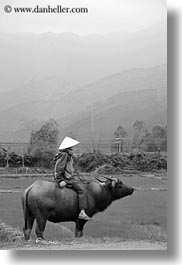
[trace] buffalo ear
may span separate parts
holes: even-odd
[[[112,180],[111,184],[112,188],[115,188],[116,182],[115,180]]]
[[[106,184],[112,191],[113,187],[114,189],[116,185],[116,182],[113,180],[112,181],[108,181]]]

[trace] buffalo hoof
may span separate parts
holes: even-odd
[[[49,241],[46,240],[42,238],[37,238],[36,241],[37,245],[38,243],[43,244],[47,244],[45,245],[49,244]]]

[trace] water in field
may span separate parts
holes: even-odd
[[[159,239],[165,237],[167,232],[167,222],[166,211],[167,191],[163,190],[161,191],[151,190],[138,190],[140,191],[135,191],[133,195],[116,201],[103,212],[98,214],[93,217],[94,221],[87,223],[84,230],[85,235],[97,238],[112,237],[119,237],[123,239],[145,239],[149,239],[155,236],[155,238],[159,237]],[[21,195],[20,191],[15,193],[0,193],[0,219],[7,224],[17,228],[18,230],[22,230],[23,224],[23,216],[21,202]],[[74,223],[70,223],[52,224],[48,222],[46,228],[45,236],[50,239],[54,240],[68,239],[74,237]],[[122,178],[123,182],[131,186],[139,188],[166,188],[167,184],[167,180],[153,179],[144,179],[137,176],[136,177]],[[13,189],[18,191],[23,189],[28,186],[36,180],[35,178],[31,179],[32,178],[6,179],[4,178],[0,180],[0,189]],[[34,228],[32,234],[34,237]]]

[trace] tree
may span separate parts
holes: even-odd
[[[147,134],[143,137],[142,142],[144,144],[145,148],[145,150],[149,152],[162,151],[167,151],[167,127],[165,127],[165,128],[158,125],[156,126],[154,126],[151,133],[145,133]]]
[[[143,121],[139,121],[137,120],[133,125],[134,130],[139,134],[144,130],[145,126],[145,125]]]
[[[165,138],[167,132],[165,128],[160,126],[154,126],[152,130],[152,134],[154,138]]]
[[[41,127],[41,128],[35,131],[32,131],[30,139],[29,152],[30,155],[34,156],[39,158],[42,166],[50,166],[50,162],[52,159],[55,153],[57,145],[59,133],[58,124],[54,119],[50,119],[50,120],[44,123]]]
[[[153,137],[152,133],[151,133],[146,130],[146,134],[145,135],[142,139],[141,141],[144,149],[144,151],[151,152],[159,151],[158,150],[158,148],[155,141],[154,137]]]
[[[121,125],[119,126],[118,127],[114,133],[115,138],[125,138],[128,134],[122,126]]]
[[[137,119],[133,125],[134,132],[133,143],[133,148],[135,148],[139,149],[140,145],[141,143],[142,145],[143,139],[146,135],[147,133],[147,129],[146,131],[145,125],[143,121],[138,121]]]
[[[152,135],[156,144],[157,147],[158,145],[158,149],[162,150],[163,151],[167,151],[167,126],[165,127],[158,126],[154,126],[152,130]]]

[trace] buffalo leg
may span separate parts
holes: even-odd
[[[36,227],[35,231],[38,238],[44,239],[43,233],[44,233],[46,222],[46,218],[42,217],[37,219],[36,220]]]
[[[34,220],[35,219],[33,215],[30,213],[28,213],[25,220],[25,224],[23,229],[24,235],[25,240],[29,240],[30,238],[30,234],[33,226]]]
[[[77,218],[75,229],[75,237],[82,237],[83,235],[83,228],[85,224],[87,221],[86,220],[78,219]]]

